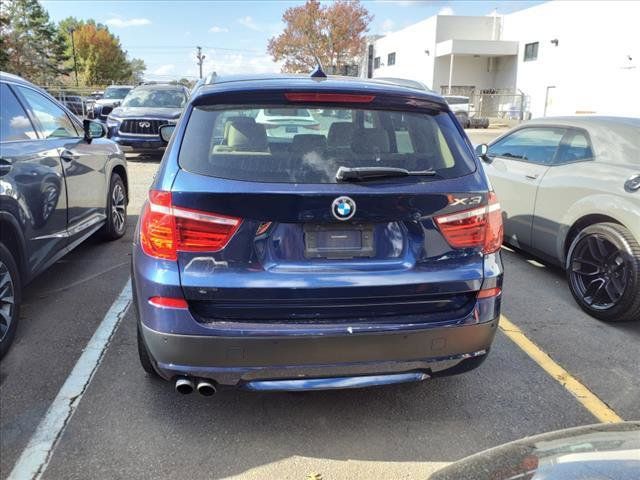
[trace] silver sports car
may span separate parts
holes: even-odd
[[[504,219],[505,241],[566,268],[569,286],[575,299],[584,310],[596,318],[607,321],[640,320],[640,118],[626,118],[587,116],[547,118],[530,121],[517,127],[501,136],[488,145],[480,145],[476,148],[501,203]]]

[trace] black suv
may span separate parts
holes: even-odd
[[[0,358],[6,352],[15,334],[22,287],[37,275],[99,229],[106,239],[119,239],[126,232],[126,212],[128,199],[126,162],[123,153],[112,141],[104,139],[105,129],[102,124],[86,120],[82,123],[67,109],[47,93],[17,76],[0,73],[0,236]]]

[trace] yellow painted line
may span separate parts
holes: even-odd
[[[612,423],[624,421],[623,419],[583,384],[557,363],[552,358],[533,342],[514,324],[505,317],[501,316],[499,324],[499,328],[519,347],[544,370],[564,387],[568,391],[593,415],[602,423]]]

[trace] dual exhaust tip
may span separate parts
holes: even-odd
[[[195,389],[203,396],[212,396],[218,391],[214,383],[205,379],[200,379],[194,384],[193,380],[187,377],[179,377],[175,383],[175,389],[178,393],[186,395],[192,393]]]

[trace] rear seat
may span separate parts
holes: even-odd
[[[269,153],[266,131],[264,126],[255,122],[254,118],[248,117],[235,117],[225,122],[223,145],[214,145],[213,152],[223,152],[227,153],[232,152],[246,152]]]
[[[323,134],[298,134],[293,137],[289,150],[292,156],[300,156],[312,152],[316,152],[321,153],[325,151],[327,147],[327,140]]]
[[[367,128],[363,128],[354,130],[351,142],[351,149],[355,154],[360,154],[390,153],[390,143],[387,131],[383,129]]]
[[[350,148],[354,130],[354,126],[352,122],[335,122],[330,125],[327,137],[327,144],[329,148]]]

